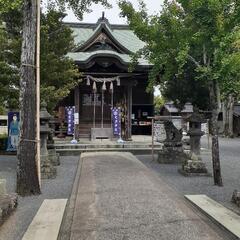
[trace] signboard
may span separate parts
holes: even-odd
[[[8,144],[7,151],[17,151],[18,144],[19,144],[20,126],[20,117],[19,112],[9,112],[8,115]]]
[[[154,140],[157,142],[161,142],[165,140],[166,138],[166,133],[163,122],[157,121],[155,122],[154,123]]]
[[[74,116],[75,108],[74,106],[70,106],[65,108],[67,121],[67,135],[74,135]]]
[[[113,134],[116,136],[120,136],[121,132],[121,121],[120,117],[121,113],[121,109],[119,108],[112,108],[112,113],[113,129]]]

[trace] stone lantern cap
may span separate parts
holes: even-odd
[[[194,123],[205,123],[206,121],[206,120],[202,114],[194,112],[195,113],[191,114],[192,115],[188,117],[187,116],[186,121]]]
[[[44,100],[41,104],[40,117],[41,120],[49,120],[53,117],[48,113],[47,108],[47,104]]]

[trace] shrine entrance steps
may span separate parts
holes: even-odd
[[[117,143],[117,141],[104,140],[86,141],[86,139],[84,139],[80,140],[78,144],[71,144],[69,139],[65,141],[55,141],[56,152],[63,156],[66,156],[79,155],[84,152],[130,152],[134,154],[151,154],[152,152],[152,146],[151,139],[150,135],[145,137],[141,138],[146,140],[140,142],[140,137],[135,138],[139,141],[132,141],[121,143]],[[162,143],[160,143],[154,142],[154,153],[156,153],[160,150],[162,149]]]

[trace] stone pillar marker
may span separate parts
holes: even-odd
[[[189,176],[200,175],[198,176],[205,175],[209,175],[206,167],[204,162],[202,160],[200,155],[201,145],[200,140],[204,133],[201,129],[201,123],[205,122],[205,121],[202,115],[198,113],[194,112],[187,120],[189,123],[189,129],[188,134],[190,137],[190,152],[188,157],[189,158],[184,161],[182,165],[182,169],[178,170],[184,175]]]
[[[47,143],[48,135],[51,130],[49,127],[49,120],[51,119],[51,115],[48,112],[46,108],[47,106],[46,102],[42,102],[41,106],[40,117],[40,132],[41,146],[40,150],[41,166],[41,178],[44,179],[55,178],[56,176],[56,169],[50,159],[47,147]]]

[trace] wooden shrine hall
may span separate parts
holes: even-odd
[[[131,140],[132,134],[151,135],[151,121],[146,117],[154,115],[153,94],[146,92],[147,83],[149,70],[152,66],[144,59],[140,59],[133,72],[128,71],[131,60],[131,54],[136,52],[144,46],[144,42],[138,39],[136,35],[129,29],[128,25],[120,25],[112,24],[105,18],[103,14],[96,24],[78,23],[65,23],[72,29],[75,41],[76,48],[67,55],[74,60],[82,74],[82,82],[73,90],[69,96],[62,101],[59,106],[63,107],[70,106],[75,106],[75,112],[79,114],[79,120],[75,131],[76,137],[84,137],[93,138],[94,132],[94,128],[101,132],[100,135],[107,135],[112,133],[112,126],[111,107],[121,107],[121,135],[124,140]]]

